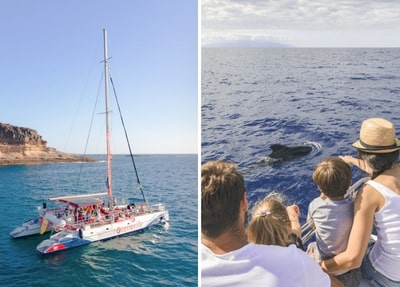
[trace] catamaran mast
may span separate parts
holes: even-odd
[[[106,133],[107,155],[107,189],[108,195],[110,199],[110,206],[112,206],[113,198],[112,199],[112,194],[111,161],[112,161],[111,154],[110,139],[109,116],[110,113],[109,108],[108,84],[108,66],[107,43],[107,30],[103,28],[104,44],[104,65],[105,87],[105,106],[106,112],[105,110],[106,116]]]

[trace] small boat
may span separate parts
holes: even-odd
[[[116,205],[116,201],[113,196],[112,189],[111,175],[112,159],[110,151],[110,142],[108,85],[109,78],[107,48],[107,32],[105,28],[103,31],[104,43],[104,65],[105,87],[105,102],[107,157],[107,181],[106,179],[107,192],[94,194],[86,194],[74,195],[50,198],[49,201],[55,204],[59,204],[64,205],[64,212],[60,217],[50,213],[43,217],[48,221],[52,223],[53,228],[53,232],[49,239],[42,241],[36,248],[39,253],[48,254],[92,243],[100,240],[104,240],[139,231],[156,225],[165,227],[168,226],[169,214],[162,203],[152,205],[148,204],[145,197],[139,180],[130,146],[128,140],[128,145],[138,184],[143,196],[143,203],[139,204],[132,203],[123,205]],[[121,115],[122,124],[125,130],[125,128]],[[117,100],[118,109],[120,110],[119,105]]]

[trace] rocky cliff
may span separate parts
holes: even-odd
[[[88,161],[94,161],[87,157],[83,157],[78,155],[61,152],[53,148],[47,146],[47,142],[39,135],[37,131],[29,128],[19,127],[8,124],[0,123],[0,165],[21,164],[36,164],[48,162],[65,162]]]

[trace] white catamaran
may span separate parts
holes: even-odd
[[[52,234],[49,239],[44,240],[36,247],[37,251],[43,254],[47,254],[56,252],[91,243],[96,241],[108,239],[134,232],[156,225],[168,226],[169,214],[162,203],[152,205],[148,204],[142,190],[136,169],[130,146],[128,140],[128,145],[131,155],[132,162],[135,170],[140,190],[142,191],[143,200],[142,204],[115,205],[115,201],[112,191],[112,167],[111,163],[109,117],[108,81],[110,80],[109,74],[107,50],[107,30],[103,29],[104,45],[104,58],[106,125],[107,161],[107,192],[94,194],[86,194],[66,196],[50,198],[49,201],[62,206],[61,208],[43,210],[38,218],[32,219],[26,222],[12,231],[10,235],[15,238],[39,234],[52,230]],[[121,116],[123,126],[123,121]]]

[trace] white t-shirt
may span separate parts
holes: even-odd
[[[330,278],[313,259],[294,245],[286,247],[267,245],[261,245],[250,243],[239,249],[225,254],[215,254],[207,247],[201,244],[201,259],[200,263],[201,269],[201,286],[246,286],[255,287],[259,286],[270,287],[326,287],[330,286]]]

